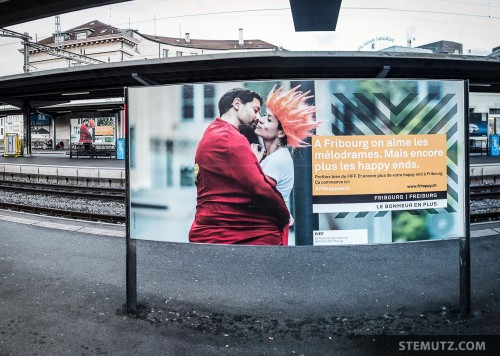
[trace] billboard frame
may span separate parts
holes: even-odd
[[[470,277],[470,219],[469,196],[469,147],[468,143],[469,137],[468,130],[464,129],[464,141],[463,141],[465,161],[464,174],[464,217],[463,219],[465,236],[458,237],[459,242],[460,284],[460,316],[463,317],[470,315],[470,302],[471,298]],[[130,160],[130,129],[129,118],[125,119],[125,129],[127,134],[125,139],[126,163],[126,212],[127,216],[126,235],[126,308],[129,313],[137,313],[137,250],[136,239],[131,239],[130,223],[131,204],[130,193],[130,172],[129,168]],[[468,103],[469,83],[467,80],[461,80],[464,84],[463,116],[464,124],[466,128],[468,121]],[[125,88],[125,107],[128,108],[128,98],[129,100],[128,88]],[[302,78],[298,79],[282,78],[282,80],[315,80],[315,78]],[[346,80],[364,80],[360,78],[330,78],[333,80],[339,79]],[[247,80],[258,80],[253,78],[238,78],[238,81]],[[426,78],[413,79],[416,80],[434,80]],[[365,80],[375,80],[378,78],[365,78]],[[207,82],[189,83],[191,84],[202,84]],[[179,85],[183,83],[171,83],[170,85]],[[316,214],[311,214],[313,221]],[[389,78],[392,80],[397,80],[400,78]],[[259,78],[260,82],[267,79]],[[401,78],[401,80],[411,80],[406,78]],[[125,117],[128,115],[125,109]],[[311,222],[304,224],[306,225],[311,224]],[[276,78],[268,80],[276,80]],[[327,78],[320,78],[323,80]]]

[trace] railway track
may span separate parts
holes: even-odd
[[[116,201],[125,201],[126,191],[124,188],[85,187],[81,186],[60,185],[44,183],[37,183],[20,181],[0,180],[0,189],[7,191],[13,191],[29,193],[40,193],[57,196],[68,196],[78,198],[89,198]]]
[[[500,185],[482,185],[470,186],[470,200],[471,204],[470,211],[470,223],[489,222],[500,221],[500,202],[496,202],[500,197]]]
[[[472,208],[470,214],[470,222],[472,223],[487,222],[491,222],[500,221],[500,210],[497,210],[485,211],[485,209],[479,208],[475,212]]]
[[[500,198],[500,185],[482,185],[470,186],[470,200],[471,204],[470,211],[470,222],[472,223],[487,222],[500,221],[500,203],[496,201]]]
[[[0,181],[0,193],[4,195],[0,201],[0,209],[5,209],[59,217],[111,223],[125,223],[126,219],[124,208],[126,193],[124,188],[112,188],[71,186],[19,181]]]
[[[496,199],[500,199],[500,185],[479,185],[475,186],[470,186],[470,199],[473,200]]]

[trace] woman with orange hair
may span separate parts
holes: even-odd
[[[284,93],[282,87],[276,90],[274,85],[266,100],[266,114],[260,118],[255,129],[255,134],[261,138],[264,148],[257,144],[252,144],[252,148],[260,163],[265,174],[276,182],[276,187],[290,210],[289,198],[294,182],[294,170],[293,161],[288,146],[292,148],[305,147],[310,146],[303,140],[312,135],[312,131],[319,125],[314,119],[315,107],[309,105],[305,102],[314,96],[308,96],[310,90],[305,93],[298,91],[300,85]],[[293,218],[290,218],[290,226],[293,226]],[[283,241],[285,246],[288,241]]]

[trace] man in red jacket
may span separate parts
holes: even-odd
[[[198,146],[195,159],[195,177],[197,188],[197,198],[196,215],[189,234],[189,242],[232,244],[265,245],[282,245],[283,229],[288,224],[290,215],[281,195],[277,190],[275,182],[265,176],[256,157],[251,149],[247,138],[240,133],[239,128],[255,124],[259,116],[262,99],[258,94],[247,89],[236,88],[223,95],[219,102],[220,118],[215,119],[208,127]]]

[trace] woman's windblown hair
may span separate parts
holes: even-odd
[[[303,141],[308,137],[312,136],[312,131],[320,124],[314,120],[315,106],[308,105],[306,101],[315,96],[309,95],[310,91],[304,93],[297,90],[300,85],[288,91],[283,93],[281,87],[275,91],[276,84],[267,97],[266,105],[280,122],[284,132],[287,137],[287,145],[294,147],[306,147],[310,145]]]

